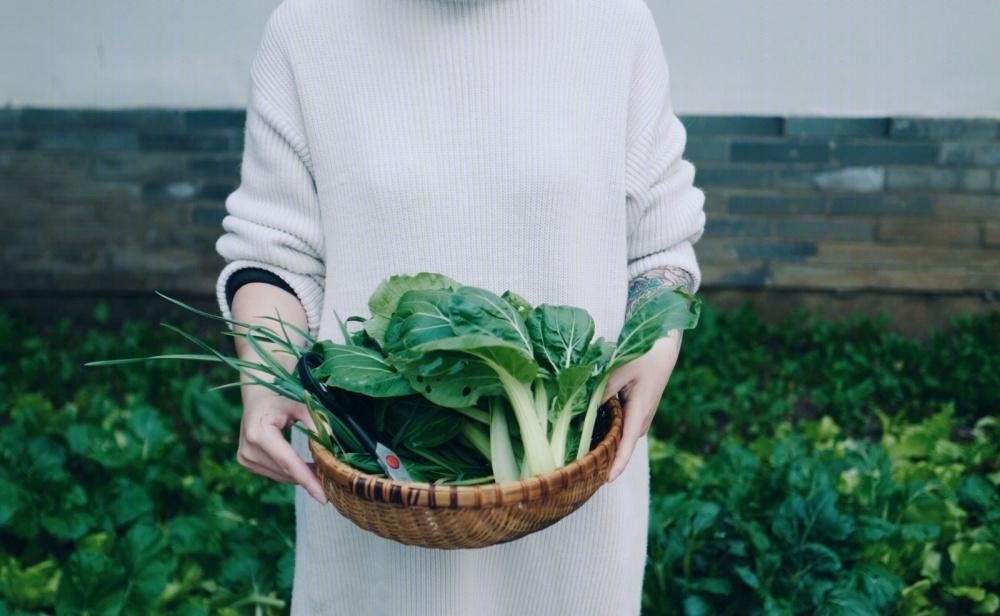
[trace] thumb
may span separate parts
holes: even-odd
[[[291,410],[289,414],[292,418],[305,424],[307,428],[313,432],[317,432],[317,427],[305,404],[296,404]]]
[[[601,402],[603,404],[612,397],[618,394],[621,390],[625,389],[631,379],[629,373],[619,368],[610,376],[603,394]]]

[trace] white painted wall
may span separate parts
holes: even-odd
[[[679,113],[866,116],[903,115],[950,117],[1000,117],[1000,1],[996,0],[676,0],[647,0],[656,16],[671,69],[675,107]],[[0,0],[0,53],[6,64],[0,74],[0,105],[115,108],[124,107],[243,107],[246,103],[249,67],[266,17],[280,0],[133,0],[127,3],[90,0]]]

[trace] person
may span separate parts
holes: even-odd
[[[641,294],[664,284],[697,292],[701,276],[694,248],[704,229],[703,192],[694,186],[694,167],[682,157],[687,133],[672,108],[667,64],[654,17],[643,0],[283,0],[268,17],[252,67],[240,185],[229,195],[216,250],[226,260],[216,286],[222,316],[253,324],[278,314],[317,338],[343,342],[337,317],[368,316],[367,298],[387,276],[429,271],[500,293],[509,288],[531,302],[580,306],[595,318],[595,335],[615,341],[630,307]],[[606,483],[576,511],[547,528],[514,541],[473,550],[437,550],[403,545],[360,529],[327,503],[312,468],[305,436],[293,429],[290,445],[283,432],[297,421],[313,427],[304,408],[244,379],[238,460],[252,472],[296,485],[296,555],[291,607],[292,615],[425,614],[463,615],[638,615],[645,562],[649,490],[647,430],[679,353],[681,332],[671,332],[642,357],[616,370],[603,396],[624,399],[623,441]],[[239,356],[256,360],[253,350],[236,338]]]

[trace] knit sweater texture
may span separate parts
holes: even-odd
[[[682,157],[687,136],[671,105],[668,69],[655,20],[643,0],[285,0],[269,15],[252,67],[240,185],[228,196],[217,251],[226,261],[216,286],[222,316],[232,318],[226,283],[240,269],[265,270],[285,282],[303,304],[311,336],[343,342],[337,317],[368,316],[367,298],[388,275],[429,271],[501,293],[509,288],[533,303],[579,305],[595,318],[595,336],[616,340],[625,316],[629,281],[653,268],[672,265],[691,273],[697,290],[701,276],[693,247],[704,230],[703,192],[694,186],[694,167]],[[621,477],[598,490],[580,509],[550,527],[515,541],[475,550],[437,550],[405,546],[360,529],[329,505],[322,506],[296,487],[296,559],[291,611],[293,616],[382,614],[495,615],[638,615],[645,560],[649,486],[647,438],[642,437]],[[293,430],[293,447],[310,461],[305,436]]]

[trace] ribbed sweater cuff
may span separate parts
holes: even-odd
[[[276,285],[290,291],[302,304],[307,320],[307,330],[312,338],[317,338],[321,319],[321,309],[324,290],[322,285],[310,276],[294,273],[267,263],[245,260],[235,260],[228,263],[221,271],[216,283],[216,294],[222,316],[232,320],[231,301],[238,287],[252,280],[243,277],[253,274],[239,274],[239,278],[230,286],[229,280],[243,270],[258,270],[269,273],[286,286]]]

